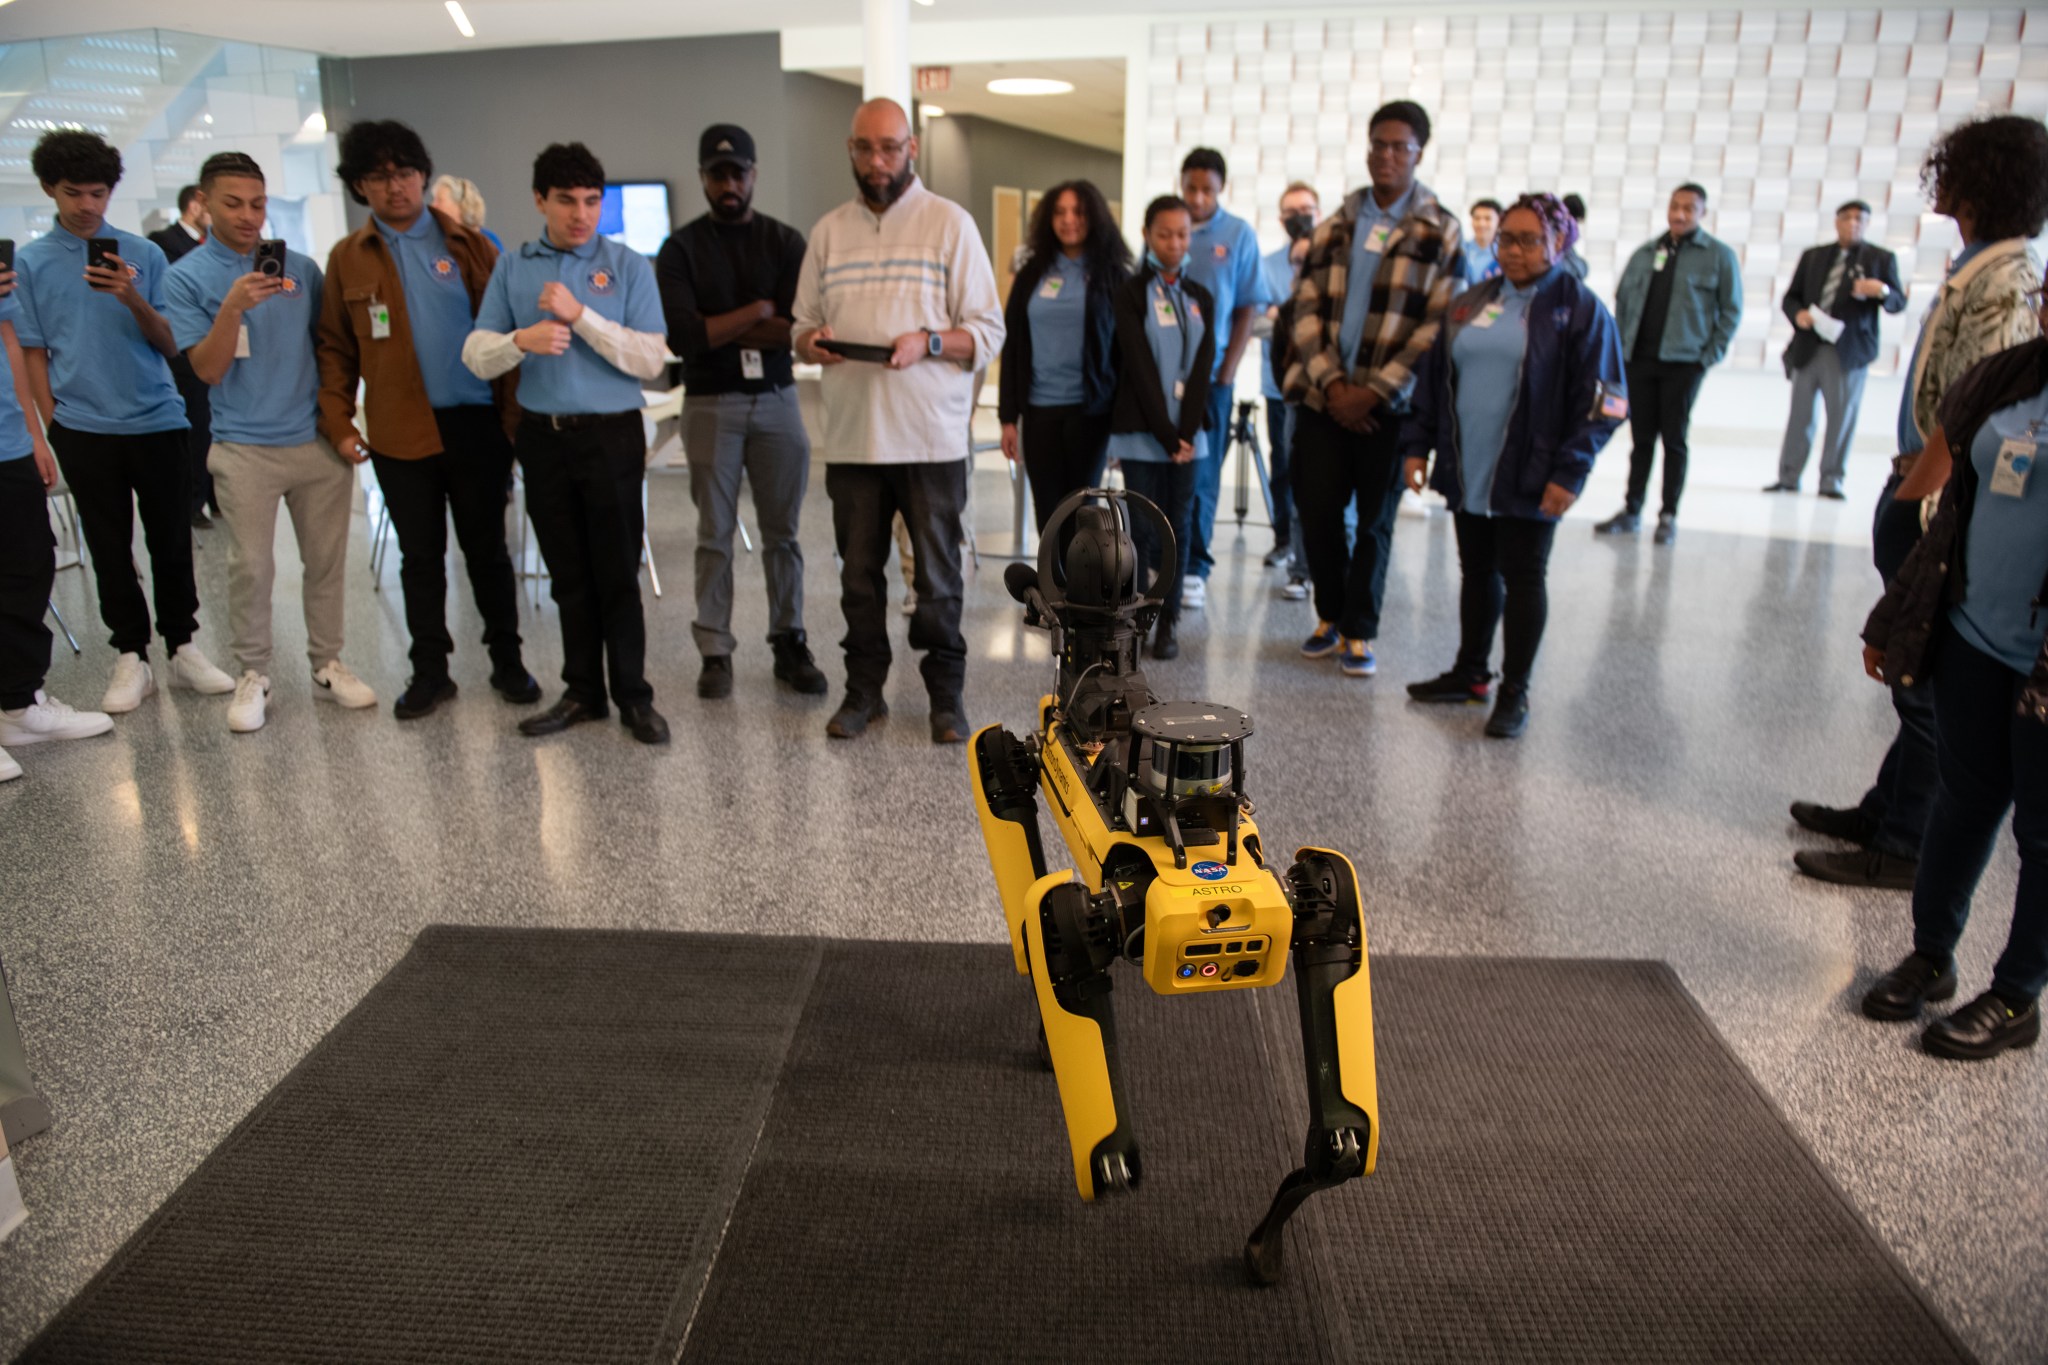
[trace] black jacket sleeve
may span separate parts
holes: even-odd
[[[1209,400],[1216,354],[1215,340],[1219,326],[1228,321],[1217,318],[1212,296],[1205,288],[1183,277],[1183,289],[1200,308],[1205,319],[1204,335],[1193,359],[1193,370],[1180,403],[1179,439],[1190,443],[1205,426],[1209,415]]]
[[[1897,256],[1889,250],[1879,249],[1875,252],[1877,259],[1877,269],[1874,276],[1887,286],[1888,292],[1881,306],[1885,312],[1895,314],[1903,312],[1908,302],[1907,293],[1899,274]]]
[[[669,346],[675,354],[685,360],[695,359],[709,350],[707,327],[699,308],[688,249],[678,233],[670,236],[658,253],[655,270]]]
[[[998,421],[1006,425],[1018,422],[1028,397],[1033,357],[1029,330],[1028,303],[1030,292],[1037,284],[1028,266],[1014,277],[1004,313],[1005,329],[998,393]]]
[[[1119,355],[1122,361],[1119,385],[1133,393],[1146,425],[1169,456],[1177,452],[1183,437],[1167,414],[1161,376],[1146,340],[1144,314],[1150,274],[1143,271],[1121,286],[1116,297],[1115,323]],[[1184,401],[1183,416],[1190,410]]]
[[[1802,254],[1799,262],[1792,275],[1790,283],[1781,305],[1782,310],[1787,319],[1797,325],[1796,318],[1798,313],[1813,306],[1813,301],[1807,297],[1806,284],[1810,264],[1816,252],[1827,248],[1811,248]]]

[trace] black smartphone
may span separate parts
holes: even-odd
[[[253,268],[256,273],[274,279],[282,279],[286,266],[286,243],[277,239],[258,240],[254,254]]]
[[[119,244],[116,238],[97,237],[88,240],[87,264],[89,268],[108,268],[111,261],[119,258]]]
[[[0,271],[12,271],[14,267],[14,260],[15,244],[13,239],[0,238]]]
[[[893,347],[884,345],[848,342],[835,339],[821,339],[815,342],[817,349],[829,352],[850,360],[886,363],[893,357]]]

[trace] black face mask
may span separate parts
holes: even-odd
[[[1308,238],[1312,235],[1314,227],[1314,217],[1313,213],[1301,212],[1282,216],[1282,222],[1290,241],[1296,241]]]

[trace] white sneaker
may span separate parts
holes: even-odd
[[[152,669],[138,653],[124,652],[119,656],[99,709],[107,714],[119,714],[133,711],[156,690]]]
[[[245,672],[234,688],[235,695],[227,710],[228,729],[236,733],[250,733],[262,729],[265,723],[270,681],[266,676],[257,673],[252,669]]]
[[[1183,611],[1200,610],[1205,606],[1206,581],[1196,575],[1186,575],[1183,580],[1181,600],[1181,607]]]
[[[23,770],[19,764],[4,748],[0,748],[0,783],[20,778],[23,774]]]
[[[1299,579],[1290,579],[1281,591],[1281,596],[1284,600],[1295,601],[1305,600],[1309,595],[1309,586],[1306,581]]]
[[[18,711],[0,711],[0,743],[22,746],[49,740],[79,739],[107,733],[114,727],[111,717],[103,712],[80,712],[39,689],[31,706]]]
[[[187,642],[174,651],[167,665],[170,684],[208,695],[224,694],[236,690],[237,684],[231,676],[214,665],[194,644]]]
[[[326,667],[314,672],[313,679],[316,686],[315,697],[330,700],[348,709],[374,708],[378,700],[375,692],[355,675],[340,660],[332,660]]]

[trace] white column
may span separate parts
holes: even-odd
[[[910,0],[863,0],[864,99],[889,98],[899,103],[908,114],[912,101],[912,85],[909,40]]]

